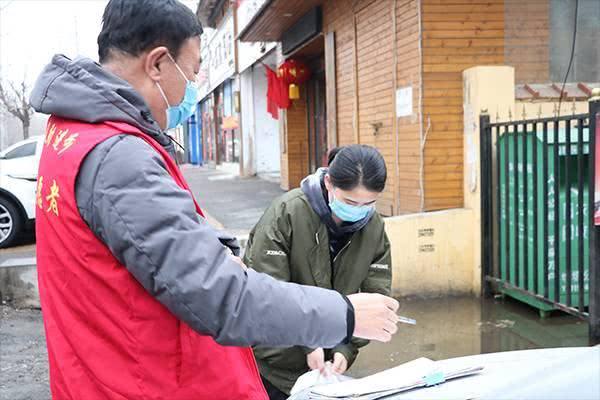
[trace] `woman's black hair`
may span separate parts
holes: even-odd
[[[335,148],[330,151],[328,157],[329,170],[328,171],[333,186],[337,187],[343,190],[351,190],[362,184],[368,190],[374,192],[381,192],[384,190],[387,176],[387,168],[383,157],[378,150],[371,146],[354,144],[347,146]]]

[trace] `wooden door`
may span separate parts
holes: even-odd
[[[315,171],[319,168],[327,165],[328,144],[327,143],[327,121],[326,98],[326,88],[325,77],[323,73],[314,74],[312,79],[307,82],[307,119],[309,142],[309,168],[311,173]]]

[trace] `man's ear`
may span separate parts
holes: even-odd
[[[144,62],[144,69],[146,73],[150,78],[156,82],[160,81],[164,64],[166,62],[170,61],[168,58],[168,50],[165,46],[160,46],[153,49],[146,54]]]
[[[329,174],[325,174],[324,181],[327,191],[330,192],[332,191],[332,186],[333,186],[331,182],[331,178],[330,178]]]

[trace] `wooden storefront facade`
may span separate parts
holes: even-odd
[[[388,168],[388,183],[377,209],[387,216],[463,207],[464,126],[463,121],[463,70],[480,65],[509,65],[515,68],[516,83],[547,82],[550,78],[550,0],[519,1],[515,0],[310,0],[302,1],[272,0],[266,2],[250,24],[237,36],[244,41],[280,41],[303,15],[318,6],[321,26],[319,33],[307,39],[284,57],[301,57],[313,63],[324,63],[314,78],[321,82],[308,81],[301,90],[302,95],[284,115],[281,137],[281,182],[284,189],[298,187],[303,177],[322,164],[321,153],[335,146],[358,143],[376,146],[385,158]],[[411,111],[397,116],[398,103]],[[320,104],[325,104],[324,110],[317,109]]]

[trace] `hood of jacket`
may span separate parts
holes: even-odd
[[[113,74],[94,61],[88,58],[80,58],[72,60],[63,55],[55,55],[39,76],[33,88],[30,98],[31,105],[37,112],[54,115],[58,117],[91,123],[98,123],[106,121],[124,122],[136,127],[153,138],[164,147],[170,154],[174,156],[174,146],[169,136],[161,130],[158,124],[153,118],[149,108],[143,99],[129,83]]]

